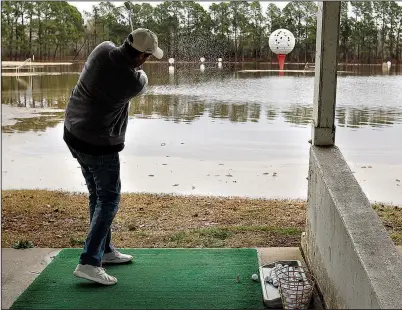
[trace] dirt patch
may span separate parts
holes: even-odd
[[[300,245],[300,235],[304,229],[306,213],[306,203],[302,201],[253,199],[242,198],[143,194],[122,194],[120,208],[113,225],[113,244],[118,247],[292,247]],[[34,190],[7,190],[2,192],[2,237],[3,247],[10,247],[20,240],[32,241],[36,247],[82,247],[89,225],[87,201],[87,195],[56,191]],[[374,206],[382,219],[395,243],[402,244],[402,209],[385,206]]]

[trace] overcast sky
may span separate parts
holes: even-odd
[[[68,1],[68,3],[77,7],[79,11],[83,14],[84,10],[87,11],[91,11],[93,5],[98,4],[101,2],[99,1]],[[289,1],[262,1],[260,2],[264,12],[269,3],[274,3],[281,9],[285,7],[288,2]],[[195,1],[201,4],[204,8],[204,9],[208,10],[209,6],[213,3],[218,3],[223,1]],[[163,2],[161,1],[132,1],[130,2],[137,3],[141,3],[145,2],[150,3],[150,4],[155,6]],[[123,5],[124,1],[111,1],[115,6],[119,6]]]

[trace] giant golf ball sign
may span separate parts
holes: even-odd
[[[271,34],[269,38],[269,46],[272,51],[276,54],[280,54],[285,55],[290,53],[293,49],[295,45],[295,40],[294,36],[289,30],[285,29],[278,29],[271,33]]]

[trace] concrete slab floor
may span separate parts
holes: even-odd
[[[279,260],[299,260],[305,265],[303,258],[300,251],[298,247],[274,247],[272,248],[257,248],[258,253],[259,265],[263,265]]]
[[[60,249],[44,248],[36,248],[20,250],[9,248],[3,248],[1,252],[2,270],[2,297],[1,303],[2,309],[8,309],[16,299],[33,281],[54,257],[59,253]]]
[[[9,248],[3,248],[1,253],[2,269],[2,292],[1,309],[8,309],[22,292],[26,289],[54,257],[58,254],[61,249],[47,248],[36,248],[20,250]],[[299,260],[304,264],[299,248],[295,247],[279,247],[275,248],[257,248],[258,252],[259,264],[261,265],[278,260]],[[320,308],[316,301],[313,306]],[[398,248],[402,255],[402,246]]]

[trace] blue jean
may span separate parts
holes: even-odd
[[[101,260],[104,253],[111,252],[113,248],[111,244],[111,225],[117,212],[119,205],[121,192],[120,169],[120,162],[118,153],[102,155],[92,155],[84,154],[70,147],[69,147],[72,154],[79,163],[89,191],[89,202],[90,228],[79,261],[80,264],[87,264],[95,266],[101,266]]]

